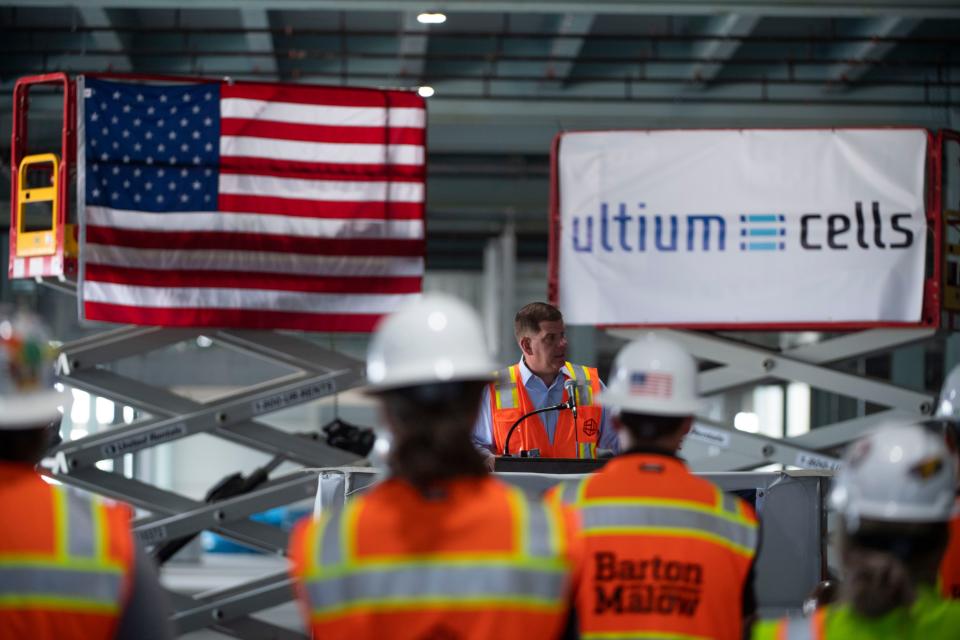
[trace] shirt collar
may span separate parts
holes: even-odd
[[[530,378],[536,376],[528,367],[525,363],[524,359],[521,357],[519,364],[520,375],[524,386],[527,386]],[[569,374],[565,365],[560,371],[560,374],[564,379],[569,378]],[[556,379],[553,383],[556,384]]]

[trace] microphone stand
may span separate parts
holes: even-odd
[[[568,398],[567,404],[568,404],[573,416],[573,429],[576,446],[576,457],[580,458],[580,445],[579,440],[577,394],[575,380],[569,379],[564,383],[564,387],[567,392]]]
[[[546,407],[532,411],[520,417],[511,427],[508,431],[504,448],[504,457],[511,457],[509,446],[512,434],[523,421],[528,418],[538,414],[550,411],[555,411],[567,409],[571,409],[572,405],[568,402],[564,402],[552,406]]]

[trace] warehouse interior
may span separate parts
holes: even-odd
[[[517,358],[512,315],[522,304],[548,298],[552,146],[560,133],[573,131],[909,127],[933,130],[960,130],[960,4],[954,0],[709,1],[705,0],[501,1],[439,0],[95,0],[84,2],[16,0],[0,3],[0,170],[7,185],[17,180],[11,157],[15,83],[22,77],[59,72],[132,74],[412,90],[425,97],[427,118],[425,292],[443,292],[465,301],[481,315],[492,358],[506,366]],[[798,468],[796,446],[834,460],[847,442],[818,436],[818,429],[838,425],[860,428],[874,417],[912,403],[914,415],[929,415],[947,372],[960,362],[960,343],[951,318],[935,327],[894,329],[861,348],[828,345],[810,362],[846,377],[816,385],[818,371],[798,370],[795,376],[744,375],[738,384],[717,382],[701,416],[704,433],[730,434],[741,453],[721,455],[703,440],[692,447],[693,471],[773,473]],[[241,335],[225,330],[180,329],[166,336],[130,331],[128,344],[100,339],[121,326],[78,320],[76,295],[68,283],[2,276],[0,302],[35,309],[50,325],[57,341],[117,357],[97,363],[111,375],[156,387],[186,400],[184,414],[270,385],[300,369],[287,338],[303,341],[304,354],[327,350],[362,362],[370,339],[365,333],[282,334],[275,353],[247,351]],[[286,561],[279,553],[252,553],[234,540],[205,531],[174,556],[163,571],[164,587],[191,595],[238,587],[241,614],[221,605],[183,612],[183,638],[305,637],[294,604],[269,577],[285,571]],[[99,461],[96,468],[199,502],[220,479],[275,463],[278,476],[322,465],[321,480],[334,504],[370,482],[363,457],[336,452],[328,465],[274,457],[269,449],[224,439],[205,427],[192,436]],[[736,358],[690,338],[706,372],[732,365],[773,369],[792,353],[805,353],[850,334],[830,328],[750,331],[733,328],[702,333],[745,348]],[[356,379],[349,389],[256,418],[281,433],[319,436],[336,421],[372,428],[381,416]],[[73,405],[61,428],[66,442],[169,415],[151,412],[125,388],[113,395],[80,385],[72,389]],[[567,324],[569,360],[594,364],[605,381],[617,352],[634,333],[624,329]],[[61,93],[41,90],[31,94],[28,148],[36,152],[58,149],[63,118]],[[777,489],[822,510],[826,484],[812,471]],[[837,561],[823,544],[825,521],[792,540],[805,553],[823,553],[822,567]],[[297,485],[299,498],[273,514],[281,527],[314,509],[314,493]],[[960,208],[960,165],[954,156],[945,188],[945,207]],[[5,262],[10,261],[8,220],[0,244]],[[904,398],[891,405],[880,401],[895,387]],[[11,210],[11,189],[1,190],[0,208]],[[778,482],[772,474],[761,476],[768,492]],[[776,602],[772,615],[790,607]]]

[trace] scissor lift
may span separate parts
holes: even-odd
[[[684,345],[696,358],[724,364],[700,374],[699,385],[706,396],[768,382],[772,379],[791,382],[802,382],[819,389],[884,406],[889,408],[871,415],[817,428],[801,436],[779,439],[741,431],[699,417],[694,431],[684,444],[683,453],[697,471],[729,471],[753,468],[773,463],[812,469],[836,469],[839,463],[835,450],[884,420],[897,417],[918,418],[931,415],[936,398],[931,394],[837,369],[832,364],[883,352],[935,338],[938,334],[937,329],[876,329],[848,334],[782,352],[733,341],[710,333],[668,330],[663,333]],[[615,336],[630,340],[640,334],[638,329],[609,330]]]
[[[62,281],[77,276],[77,226],[68,221],[71,180],[74,174],[76,155],[76,100],[74,83],[63,72],[19,79],[14,88],[14,113],[12,137],[11,180],[12,219],[10,227],[9,278],[55,278]],[[63,94],[63,123],[59,153],[51,152],[27,155],[28,125],[27,115],[31,88],[51,85],[59,87]]]
[[[53,453],[56,463],[52,476],[68,484],[129,503],[152,514],[134,522],[134,534],[148,547],[207,530],[271,554],[285,554],[288,535],[278,528],[250,520],[249,515],[314,497],[317,490],[317,471],[305,470],[274,478],[252,493],[208,504],[97,468],[96,462],[144,450],[203,432],[310,468],[357,464],[357,456],[274,428],[257,421],[262,415],[316,400],[356,385],[360,381],[359,362],[334,351],[280,333],[123,327],[64,345],[60,356],[59,373],[62,383],[149,413],[152,418],[63,443]],[[297,371],[209,403],[198,403],[170,391],[113,373],[102,365],[124,358],[195,338],[201,334],[222,345],[277,363]],[[175,627],[181,634],[209,626],[239,637],[249,638],[302,636],[249,617],[251,613],[287,602],[292,598],[291,583],[286,570],[230,588],[196,597],[173,593]]]

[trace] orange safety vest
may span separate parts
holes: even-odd
[[[390,479],[318,521],[301,522],[292,534],[290,552],[298,595],[315,638],[363,640],[389,637],[395,640],[450,639],[544,640],[559,637],[567,617],[571,586],[571,572],[576,560],[568,541],[574,534],[574,522],[568,511],[530,499],[521,491],[488,477],[459,479],[440,484],[443,497],[425,498],[406,481]]]
[[[940,566],[940,584],[942,597],[949,599],[960,599],[960,499],[955,508],[955,513],[949,524],[949,542]]]
[[[100,500],[83,498],[61,487],[49,485],[27,464],[0,463],[0,510],[4,515],[0,533],[0,639],[62,640],[77,639],[106,639],[114,637],[124,603],[130,591],[134,564],[134,545],[129,526],[129,511],[123,507],[106,505]]]
[[[539,414],[529,417],[515,429],[510,441],[510,453],[516,455],[522,450],[539,450],[540,457],[551,458],[596,458],[602,418],[602,407],[594,402],[600,391],[600,380],[596,369],[566,362],[560,373],[577,382],[578,414],[575,428],[572,411],[566,410],[559,411],[554,436],[554,442],[550,442],[547,432]],[[497,380],[490,385],[492,427],[496,455],[503,455],[508,432],[513,424],[523,415],[536,409],[529,397],[522,380],[519,363],[497,373]],[[563,403],[569,399],[565,388],[562,397]]]
[[[576,600],[582,638],[683,638],[740,640],[742,631],[742,595],[757,546],[757,521],[752,508],[739,498],[723,492],[720,488],[689,473],[679,459],[657,454],[628,454],[613,459],[601,471],[575,484],[560,485],[555,496],[579,510],[584,540],[584,567]]]

